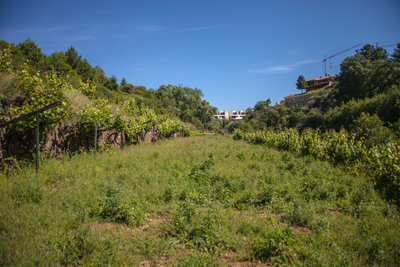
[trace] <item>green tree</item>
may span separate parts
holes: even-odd
[[[41,48],[40,48],[29,38],[23,42],[18,44],[17,47],[22,55],[27,59],[29,60],[28,64],[38,69],[41,61],[44,57],[44,55],[41,51]]]
[[[306,89],[307,85],[307,83],[303,75],[300,75],[297,80],[296,87],[297,85],[297,89],[301,90],[301,93],[303,93],[303,89]]]
[[[135,91],[135,87],[131,84],[123,84],[125,85],[121,85],[120,88],[121,91],[132,94],[136,93]]]
[[[337,87],[338,91],[335,98],[336,104],[339,105],[343,100],[344,104],[352,99],[363,99],[367,97],[371,98],[376,95],[382,93],[387,92],[391,87],[400,85],[400,69],[397,63],[390,59],[370,61],[361,54],[359,53],[354,56],[348,57],[340,64],[341,70],[338,80],[338,85]]]
[[[123,77],[121,80],[121,81],[120,85],[123,86],[127,84],[127,82],[125,78]]]
[[[50,55],[42,60],[41,65],[41,69],[44,71],[49,72],[53,70],[57,72],[59,74],[63,76],[66,76],[69,72],[69,66],[67,62],[65,53],[61,51],[62,52],[55,52]]]
[[[108,79],[105,75],[105,74],[104,70],[97,65],[94,68],[94,69],[96,72],[95,77],[95,81],[100,82],[98,83],[104,84],[107,79],[108,81]]]
[[[103,83],[104,86],[111,90],[112,90],[116,91],[118,88],[118,83],[117,79],[115,75],[113,75]]]
[[[254,110],[257,111],[262,110],[268,107],[269,107],[270,103],[271,105],[271,101],[272,100],[268,99],[265,101],[258,101],[254,107]]]
[[[368,61],[384,60],[388,58],[388,54],[386,50],[381,47],[375,48],[376,47],[369,45],[371,44],[367,44],[360,50],[359,54],[363,55],[365,59],[370,60]]]
[[[229,123],[229,126],[228,124],[227,128],[230,133],[232,133],[237,129],[241,129],[242,127],[245,123],[245,121],[243,120],[234,120],[233,122]]]
[[[391,56],[395,62],[396,62],[400,63],[400,43],[397,44],[397,50],[395,47],[393,54]]]
[[[246,133],[250,133],[254,132],[254,129],[251,123],[249,122],[245,123],[242,127],[242,131]]]
[[[4,41],[5,40],[0,40],[0,51],[2,51],[8,48],[11,54],[11,63],[13,67],[13,69],[20,70],[23,65],[24,61],[24,57],[20,52],[20,51],[14,44],[10,44]]]
[[[73,69],[77,69],[81,61],[81,57],[83,56],[78,55],[78,51],[71,45],[71,46],[65,53],[67,57],[67,62],[72,68]]]
[[[304,121],[305,117],[304,113],[301,111],[298,111],[291,113],[289,117],[288,118],[288,126],[292,128],[296,127],[301,123]]]
[[[389,142],[389,140],[393,138],[393,135],[389,128],[385,127],[384,124],[377,115],[378,114],[371,115],[367,113],[362,112],[359,118],[353,121],[353,123],[350,127],[351,132],[355,134],[357,139],[365,138],[365,144],[369,147],[382,144]]]
[[[81,60],[77,68],[77,73],[82,76],[82,78],[85,82],[94,80],[96,76],[96,70],[92,68],[87,59]]]
[[[260,120],[265,123],[266,127],[271,127],[278,130],[281,129],[286,128],[287,124],[287,117],[289,109],[283,105],[278,105],[278,106],[268,109],[261,115]]]

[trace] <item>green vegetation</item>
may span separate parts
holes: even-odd
[[[297,89],[301,90],[301,93],[303,93],[303,89],[306,89],[307,85],[306,80],[303,75],[301,75],[298,77],[297,84],[296,82]]]
[[[50,265],[61,266],[70,265],[157,266],[223,266],[235,263],[247,264],[258,261],[280,265],[322,266],[343,265],[383,266],[394,265],[400,260],[399,213],[395,207],[382,200],[369,183],[350,173],[311,156],[297,157],[293,153],[283,152],[222,137],[202,137],[180,138],[174,141],[162,141],[155,145],[131,146],[122,150],[114,149],[98,154],[95,163],[92,155],[79,154],[71,158],[45,160],[41,164],[41,170],[37,179],[29,166],[23,166],[19,172],[11,171],[0,175],[0,265]]]
[[[396,143],[385,140],[387,142],[374,146],[370,146],[371,137],[366,143],[363,136],[352,135],[343,129],[338,134],[333,130],[323,134],[314,130],[309,129],[299,134],[296,130],[276,132],[266,131],[261,131],[253,133],[244,133],[237,129],[233,135],[234,140],[244,139],[253,144],[261,144],[270,147],[290,151],[300,156],[310,155],[316,158],[330,162],[335,165],[345,167],[356,175],[361,175],[362,179],[373,184],[382,197],[400,207],[400,185],[398,178],[400,175],[398,167],[400,164],[400,146]],[[369,134],[369,132],[360,132],[364,136]],[[373,121],[374,118],[367,117],[367,119]],[[369,127],[368,123],[365,127]]]
[[[138,106],[134,98],[126,99],[122,105],[111,106],[105,99],[94,99],[95,89],[93,85],[81,82],[79,87],[75,88],[68,82],[67,78],[59,77],[54,71],[41,77],[39,73],[31,75],[29,71],[29,66],[25,65],[24,69],[15,72],[9,67],[12,63],[9,49],[0,52],[1,68],[0,78],[4,78],[2,90],[2,121],[7,121],[58,101],[63,101],[64,105],[49,110],[40,114],[40,120],[43,134],[44,128],[48,131],[65,121],[73,124],[77,122],[82,122],[76,125],[76,130],[83,138],[94,132],[94,123],[98,124],[99,128],[116,130],[125,134],[130,141],[144,132],[149,131],[156,124],[161,137],[168,137],[177,132],[184,132],[187,136],[190,132],[188,127],[175,118],[169,116],[157,114],[153,109]],[[34,145],[31,141],[35,133],[36,117],[32,116],[26,119],[10,125],[5,137],[17,134],[26,140],[18,142],[22,145],[33,154]],[[16,84],[18,89],[13,88]],[[109,118],[116,115],[114,119]],[[15,90],[17,98],[14,96]]]
[[[399,230],[400,184],[399,180],[400,152],[400,84],[399,45],[391,56],[383,49],[368,45],[355,55],[344,60],[334,86],[322,89],[317,99],[314,92],[302,95],[313,99],[304,106],[270,106],[270,99],[257,102],[254,109],[247,109],[245,119],[232,122],[213,119],[216,109],[204,100],[201,89],[163,84],[156,90],[130,84],[123,77],[119,84],[116,76],[107,77],[99,66],[92,67],[74,47],[46,56],[31,39],[17,45],[0,41],[0,124],[57,101],[63,101],[63,105],[40,114],[42,136],[64,123],[82,138],[92,138],[95,122],[100,128],[122,133],[130,143],[156,125],[162,140],[154,146],[127,146],[122,149],[110,149],[107,141],[102,145],[94,163],[90,144],[84,153],[45,160],[46,155],[41,155],[41,170],[36,178],[29,158],[18,162],[15,158],[4,159],[0,176],[0,265],[12,265],[167,266],[220,266],[242,263],[246,265],[259,262],[278,265],[321,266],[391,266],[400,261]],[[1,137],[18,139],[18,148],[32,155],[35,147],[33,140],[36,118],[30,117],[1,131]],[[191,138],[180,138],[173,142],[167,139],[178,132]],[[191,129],[215,131],[215,135],[192,133]],[[305,80],[300,74],[296,88],[303,89]],[[235,141],[220,135],[230,133]]]
[[[103,69],[98,66],[92,67],[87,59],[83,58],[72,45],[66,52],[60,51],[47,56],[41,52],[41,49],[29,38],[25,41],[16,45],[0,40],[0,47],[1,56],[0,63],[0,96],[1,106],[0,113],[1,117],[0,122],[5,122],[11,117],[17,116],[28,110],[32,110],[54,100],[61,101],[68,100],[64,92],[74,90],[91,98],[107,100],[108,104],[121,104],[133,98],[140,109],[152,109],[158,115],[166,115],[194,125],[194,129],[203,131],[208,129],[212,130],[219,127],[213,116],[217,110],[206,101],[201,99],[204,95],[200,89],[180,86],[162,85],[157,89],[148,89],[144,86],[135,86],[129,83],[122,77],[120,85],[116,76],[107,77]],[[73,120],[69,113],[64,116],[53,117],[59,123],[67,118]],[[44,92],[40,92],[42,87],[47,88]],[[39,99],[47,99],[40,103]],[[50,93],[48,89],[56,91]],[[66,106],[62,111],[66,113]]]
[[[333,86],[328,86],[318,91],[308,92],[310,99],[318,92],[319,97],[310,100],[302,106],[290,106],[278,105],[269,108],[259,113],[258,104],[252,109],[247,109],[245,120],[235,127],[227,126],[231,134],[236,129],[240,129],[245,132],[251,132],[259,130],[281,130],[293,128],[302,131],[308,128],[319,129],[324,133],[334,129],[337,133],[342,128],[360,136],[361,129],[359,127],[362,121],[369,121],[369,126],[375,128],[369,130],[369,135],[363,135],[371,145],[385,142],[385,138],[397,139],[400,135],[399,127],[400,109],[400,104],[398,100],[400,96],[400,62],[398,58],[400,43],[390,56],[384,48],[366,45],[356,54],[345,59],[341,64],[341,71],[339,75],[331,78],[335,82]],[[300,75],[296,83],[297,89],[305,88],[305,79]],[[298,97],[307,98],[307,94]],[[366,117],[374,118],[372,120]],[[382,140],[379,136],[383,136]]]

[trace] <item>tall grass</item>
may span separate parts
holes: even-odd
[[[1,173],[0,200],[0,266],[36,265],[41,266],[93,265],[134,266],[222,266],[234,263],[269,262],[281,265],[375,265],[394,266],[400,259],[399,212],[376,194],[372,186],[326,163],[310,157],[297,158],[293,154],[233,141],[227,137],[202,137],[180,138],[174,141],[163,141],[155,145],[130,146],[124,149],[113,149],[97,155],[95,162],[91,154],[43,161],[37,179],[32,168],[24,167],[17,173]]]

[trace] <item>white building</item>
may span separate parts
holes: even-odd
[[[217,111],[217,114],[213,116],[216,118],[220,119],[224,119],[223,118],[230,120],[230,121],[238,119],[243,119],[245,115],[246,117],[245,111],[241,110],[233,110],[229,111]]]

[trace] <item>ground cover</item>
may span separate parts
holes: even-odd
[[[347,266],[395,266],[400,260],[399,212],[380,198],[370,184],[311,156],[296,157],[292,154],[219,136],[199,136],[162,141],[155,145],[130,146],[123,149],[112,149],[97,155],[95,163],[92,155],[78,155],[60,160],[47,160],[42,163],[38,179],[31,167],[24,167],[17,173],[7,172],[0,175],[0,266],[75,266],[250,266],[254,265]]]

